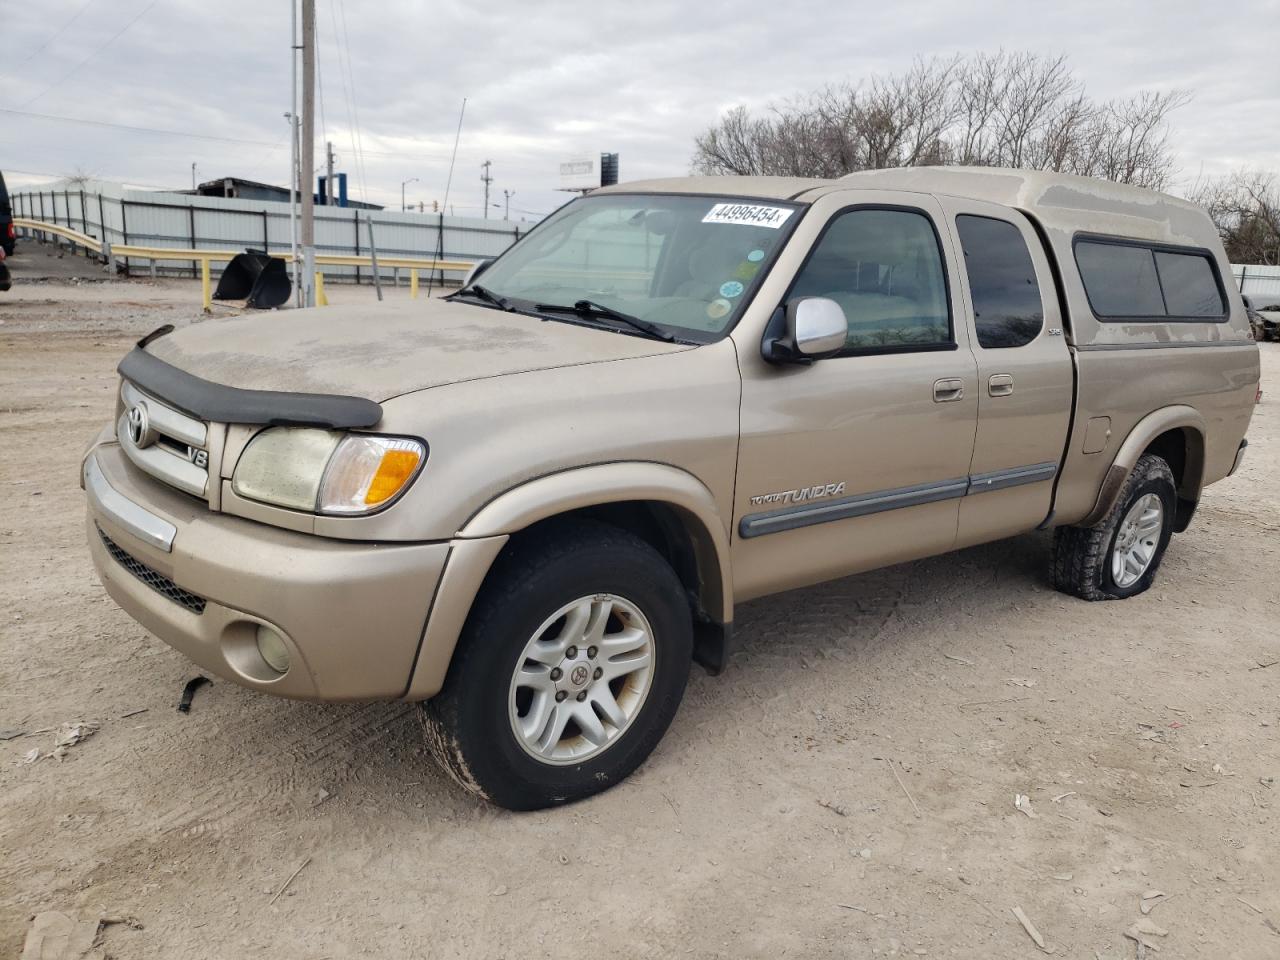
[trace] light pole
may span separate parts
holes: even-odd
[[[509,221],[509,203],[510,197],[514,195],[515,191],[504,189],[503,193],[504,195],[504,220]]]
[[[414,177],[402,182],[401,186],[402,190],[402,212],[406,212],[407,208],[405,201],[405,188],[408,183],[418,182],[419,178]]]
[[[197,165],[194,161],[191,165],[192,177],[192,189],[194,193],[197,185],[196,181],[196,177]]]
[[[296,306],[302,306],[302,296],[300,282],[301,273],[299,263],[298,226],[298,205],[300,201],[298,189],[299,176],[298,165],[299,142],[298,119],[296,112],[287,112],[283,114],[290,127],[291,149],[291,166],[289,183],[290,227],[290,249],[291,253],[290,272],[294,290]],[[295,84],[294,97],[296,106],[296,61],[293,67]],[[294,62],[297,58],[296,46],[293,53]],[[296,19],[296,4],[294,10]]]
[[[315,307],[315,246],[314,215],[315,196],[314,187],[314,153],[315,137],[314,114],[316,41],[315,28],[315,0],[301,0],[302,49],[301,53],[302,127],[300,146],[299,176],[301,197],[300,250],[302,261],[301,289],[304,307]]]

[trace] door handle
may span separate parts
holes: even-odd
[[[952,402],[962,400],[964,393],[963,380],[958,378],[937,379],[933,385],[933,396],[935,402]]]
[[[989,396],[993,397],[1003,397],[1012,395],[1014,386],[1013,376],[1006,374],[997,374],[990,377],[988,383],[988,388]]]

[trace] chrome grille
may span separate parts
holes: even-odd
[[[204,499],[208,498],[208,425],[179,411],[140,390],[128,381],[122,381],[121,398],[124,410],[117,424],[117,437],[124,452],[137,467],[157,479],[184,492]]]
[[[205,599],[178,586],[174,581],[149,567],[128,553],[111,540],[101,528],[97,527],[98,532],[104,546],[113,559],[137,579],[173,602],[196,614],[202,614],[206,606]]]

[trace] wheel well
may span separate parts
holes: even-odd
[[[607,503],[580,508],[546,518],[513,535],[513,540],[541,536],[553,525],[571,518],[590,519],[624,529],[648,543],[669,563],[684,587],[693,614],[695,631],[695,659],[714,674],[721,671],[730,652],[730,624],[722,623],[724,600],[719,559],[710,535],[697,519],[671,504],[658,501],[638,500]]]
[[[590,519],[623,529],[642,539],[660,553],[673,568],[689,595],[696,616],[707,617],[695,546],[689,532],[674,508],[662,503],[649,501],[625,501],[591,506],[562,513],[539,522],[514,536],[518,537],[535,536],[552,524],[571,518]]]
[[[1167,462],[1174,476],[1178,501],[1174,527],[1177,532],[1182,532],[1189,524],[1198,502],[1202,482],[1204,458],[1204,440],[1199,431],[1189,427],[1178,427],[1160,434],[1149,443],[1143,453],[1159,456]]]

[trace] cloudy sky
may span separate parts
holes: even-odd
[[[914,57],[1004,49],[1065,55],[1093,98],[1104,99],[1178,87],[1194,98],[1174,115],[1172,134],[1183,181],[1244,166],[1280,169],[1279,1],[1250,0],[1227,4],[1192,2],[923,2],[646,0],[642,2],[317,0],[324,133],[333,143],[354,195],[397,206],[403,179],[410,202],[443,200],[459,107],[468,101],[450,200],[457,213],[479,215],[482,207],[481,161],[493,160],[492,203],[511,189],[512,218],[544,214],[567,197],[555,191],[559,161],[572,156],[619,151],[624,179],[687,173],[694,136],[735,103],[760,107],[833,82],[902,70]],[[283,0],[3,0],[4,59],[0,61],[0,166],[12,186],[76,172],[145,186],[190,187],[192,162],[201,180],[230,175],[284,184],[288,176],[289,5]]]

